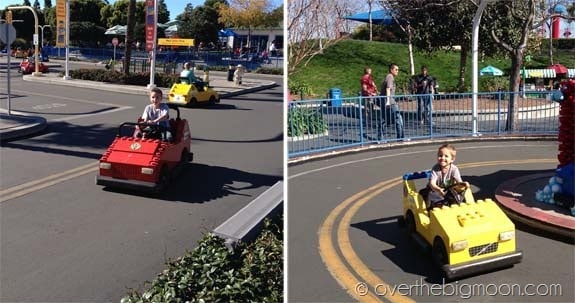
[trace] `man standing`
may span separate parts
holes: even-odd
[[[395,81],[395,77],[398,75],[399,69],[397,64],[393,63],[389,65],[389,72],[384,80],[382,84],[381,89],[382,94],[384,94],[382,99],[385,103],[383,104],[385,109],[385,118],[386,122],[382,122],[378,129],[378,138],[382,138],[384,133],[385,123],[390,124],[395,122],[396,134],[398,139],[404,139],[404,125],[402,115],[396,102],[394,98],[396,88]]]
[[[428,75],[428,70],[424,64],[421,68],[421,74],[415,77],[415,92],[417,95],[418,104],[417,109],[417,119],[420,124],[431,123],[432,100],[434,92],[435,83],[435,79]]]
[[[270,56],[276,57],[277,55],[277,50],[275,44],[275,40],[271,41],[271,42],[269,46],[269,50]]]

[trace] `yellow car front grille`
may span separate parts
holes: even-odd
[[[473,247],[469,248],[469,253],[470,257],[474,257],[490,253],[496,252],[498,249],[498,242],[492,242],[494,243],[490,243]]]

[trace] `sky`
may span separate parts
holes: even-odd
[[[166,4],[167,8],[170,13],[170,20],[173,20],[180,14],[184,11],[185,7],[188,3],[191,3],[193,7],[202,6],[206,0],[164,0],[165,5]],[[271,0],[273,7],[278,7],[284,1],[280,0]],[[115,0],[109,0],[110,5],[115,2]],[[41,4],[44,1],[40,1]],[[0,2],[3,1],[5,0],[0,0]],[[55,0],[52,1],[55,3]]]
[[[170,20],[174,20],[177,16],[183,12],[185,7],[189,3],[191,3],[193,7],[202,6],[206,0],[164,0],[170,14]],[[0,7],[3,8],[9,4],[20,4],[24,1],[20,0],[0,0]],[[283,0],[271,0],[273,7],[277,7],[283,3]],[[116,1],[114,0],[109,0],[109,3],[112,4]],[[45,1],[39,1],[39,2],[42,7]],[[53,7],[56,3],[56,0],[52,0]],[[34,0],[30,0],[30,3],[34,3]],[[143,0],[136,0],[141,1]]]

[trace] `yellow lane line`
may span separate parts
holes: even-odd
[[[323,261],[329,271],[339,284],[343,286],[352,297],[361,302],[381,302],[380,298],[370,291],[384,287],[389,290],[389,285],[377,277],[359,258],[353,249],[349,237],[349,228],[351,220],[357,211],[365,204],[384,191],[402,183],[402,177],[383,181],[379,183],[353,195],[335,207],[324,221],[320,228],[319,235],[319,251]],[[461,168],[466,168],[501,165],[539,163],[556,163],[557,159],[526,159],[522,160],[500,160],[463,164],[457,165]],[[332,234],[335,221],[340,214],[348,207],[338,226],[337,233],[337,241],[344,258],[349,265],[364,281],[358,280],[351,271],[346,266],[339,256],[332,242]],[[389,291],[385,293],[385,298],[393,302],[415,302],[411,299],[398,293],[394,295]],[[357,292],[357,285],[360,283],[369,283],[370,287],[365,288],[368,291],[361,294]]]
[[[349,228],[352,218],[359,209],[361,207],[376,196],[389,189],[402,183],[403,178],[399,177],[386,181],[386,185],[381,185],[377,190],[373,191],[357,200],[346,212],[339,223],[337,234],[339,246],[344,258],[352,269],[367,283],[371,285],[370,289],[375,291],[380,290],[383,292],[377,291],[378,295],[382,295],[388,300],[395,303],[411,303],[415,301],[399,293],[393,291],[394,288],[382,280],[362,262],[353,249],[349,236]]]
[[[64,181],[99,170],[98,161],[59,173],[48,176],[44,178],[32,181],[22,184],[0,191],[0,203],[12,199],[25,195],[34,191],[48,187]]]
[[[362,196],[367,192],[374,190],[381,186],[385,186],[386,182],[383,182],[354,195],[343,202],[334,209],[332,211],[324,221],[319,230],[319,252],[321,257],[327,268],[339,284],[354,298],[360,302],[381,302],[381,300],[367,289],[363,296],[358,292],[356,287],[364,282],[358,280],[342,261],[333,245],[332,236],[333,227],[338,216],[347,207]]]

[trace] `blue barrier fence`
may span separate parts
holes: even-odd
[[[257,54],[253,53],[246,53],[238,55],[225,51],[174,51],[168,50],[157,52],[156,59],[159,63],[166,64],[170,63],[175,64],[186,62],[200,62],[208,66],[224,66],[241,64],[249,70],[253,70],[260,67],[277,68],[283,68],[283,57],[270,57],[264,58]],[[114,57],[114,49],[106,47],[100,48],[89,48],[69,47],[70,57],[80,59],[106,61]],[[46,47],[42,49],[42,54],[49,57],[64,57],[66,52],[65,48]],[[134,49],[131,54],[132,59],[142,60],[142,64],[148,64],[148,52]],[[121,61],[124,54],[124,48],[116,48],[115,53],[116,61]]]
[[[288,158],[333,150],[405,140],[422,140],[446,137],[487,136],[558,134],[559,121],[559,103],[552,101],[550,92],[527,93],[523,96],[517,96],[516,108],[515,131],[507,126],[509,101],[514,92],[478,93],[473,111],[472,93],[456,94],[422,95],[400,95],[395,97],[399,110],[395,113],[385,106],[385,98],[356,97],[346,98],[330,95],[330,99],[290,101],[288,111]],[[429,98],[430,115],[424,111],[425,98]],[[477,119],[474,130],[474,115]],[[403,131],[403,138],[397,137]]]

